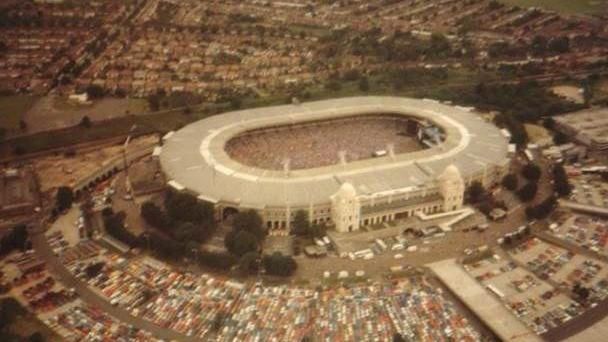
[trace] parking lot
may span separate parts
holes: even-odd
[[[287,285],[269,286],[258,283],[242,283],[219,276],[181,272],[162,262],[146,256],[126,258],[100,247],[93,241],[83,241],[73,246],[63,246],[55,250],[68,269],[113,305],[119,307],[160,327],[174,330],[184,335],[204,339],[216,337],[219,341],[300,340],[308,336],[315,336],[321,341],[351,340],[356,337],[366,340],[390,340],[396,331],[405,337],[422,341],[438,341],[447,336],[463,341],[476,341],[481,337],[473,324],[466,319],[457,306],[443,295],[441,290],[432,285],[424,278],[403,278],[392,281],[372,282],[349,286],[333,286],[317,289]],[[103,263],[97,275],[88,274],[88,266]],[[50,240],[55,244],[62,239],[55,232]]]
[[[602,181],[600,175],[581,175],[576,177],[571,177],[570,181],[573,187],[572,196],[572,200],[582,204],[591,205],[601,207],[608,207],[608,183]]]
[[[537,277],[531,272],[518,266],[505,255],[495,254],[494,256],[465,266],[465,270],[505,304],[522,322],[531,328],[538,334],[542,334],[582,313],[582,308],[567,296],[561,293],[553,286]]]
[[[554,223],[550,228],[551,234],[561,239],[605,256],[608,256],[608,220],[597,217],[582,215],[570,215],[563,218],[563,221]]]
[[[584,301],[593,307],[600,303],[608,297],[608,264],[604,261],[585,255],[573,253],[543,241],[536,239],[530,241],[525,248],[522,261],[526,262],[535,273],[541,277],[545,277],[558,284],[565,291],[572,291],[577,286],[581,286],[589,290],[588,298]]]

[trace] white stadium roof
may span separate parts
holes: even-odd
[[[423,185],[435,179],[448,165],[453,164],[457,167],[465,180],[492,165],[504,165],[508,160],[508,142],[498,128],[466,109],[447,105],[434,101],[393,97],[351,97],[298,104],[242,110],[218,115],[190,124],[173,134],[165,136],[160,161],[168,179],[205,198],[251,208],[302,206],[329,202],[330,196],[336,192],[344,182],[352,183],[360,195],[373,195],[377,193]],[[446,140],[438,146],[415,152],[349,162],[345,165],[335,165],[309,169],[291,170],[287,173],[282,170],[266,170],[244,165],[230,158],[224,150],[225,143],[232,137],[244,131],[264,127],[349,116],[384,113],[401,114],[426,119],[442,127],[446,133]]]

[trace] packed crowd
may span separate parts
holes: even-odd
[[[389,144],[393,146],[395,154],[411,152],[422,148],[417,140],[407,133],[407,120],[396,118],[392,116],[367,116],[365,117],[341,119],[291,126],[283,126],[278,129],[253,131],[242,134],[228,141],[225,148],[227,153],[234,159],[246,165],[268,169],[283,170],[285,161],[289,160],[289,169],[303,169],[338,164],[342,161],[340,154],[344,153],[345,162],[371,158],[378,151],[387,151]]]

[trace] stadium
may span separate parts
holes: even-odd
[[[289,231],[295,212],[305,209],[312,223],[324,223],[341,232],[358,230],[362,226],[377,224],[411,216],[419,212],[430,214],[458,210],[462,205],[466,186],[477,180],[487,188],[500,181],[509,169],[508,141],[494,125],[485,121],[469,108],[448,105],[433,100],[390,97],[354,97],[288,105],[234,111],[195,122],[165,136],[159,158],[169,185],[177,190],[195,193],[200,199],[214,203],[220,218],[241,210],[254,209],[260,213],[271,232],[281,234]]]

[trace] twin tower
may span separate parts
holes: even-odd
[[[395,206],[391,206],[390,212],[386,213],[386,208],[379,208],[383,206],[378,206],[378,210],[383,210],[383,217],[393,218],[399,216],[403,213],[422,211],[426,213],[432,213],[436,212],[438,208],[443,212],[448,212],[460,209],[463,204],[464,198],[465,184],[458,168],[453,164],[448,166],[440,176],[435,179],[435,189],[427,191],[421,196],[413,196],[414,200],[409,200],[401,201]],[[365,207],[364,213],[373,213],[374,209],[374,204],[366,203],[357,193],[356,189],[351,183],[345,182],[331,198],[331,202],[332,220],[337,231],[342,232],[357,231],[364,221],[362,217],[362,207]],[[376,202],[382,202],[383,198],[378,198]],[[401,195],[408,197],[407,193]],[[399,203],[403,203],[400,207]]]

